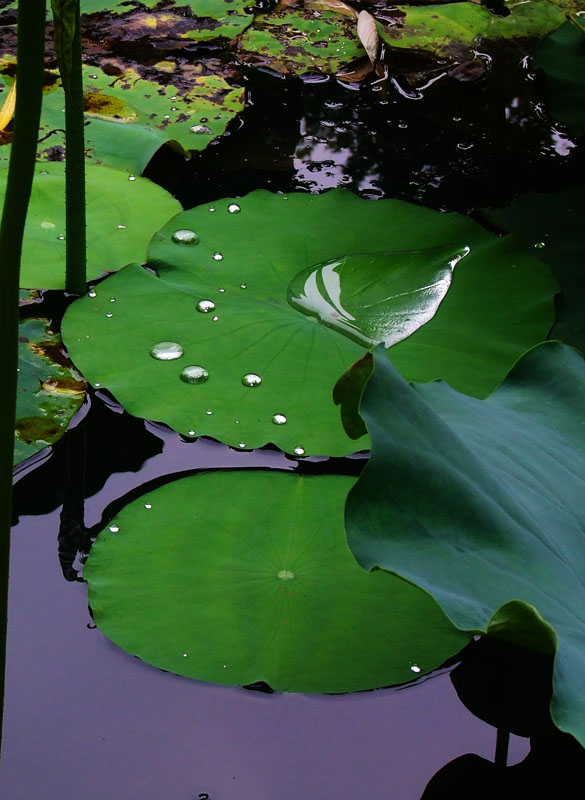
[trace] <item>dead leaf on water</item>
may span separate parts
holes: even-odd
[[[357,20],[357,30],[358,36],[373,66],[378,58],[379,46],[379,35],[376,20],[369,12],[362,10],[359,14]]]
[[[341,0],[305,0],[304,4],[305,8],[314,10],[329,11],[335,12],[355,19],[358,18],[358,11]]]

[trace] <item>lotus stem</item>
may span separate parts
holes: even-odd
[[[497,728],[497,734],[496,745],[494,762],[496,766],[505,767],[507,766],[508,751],[510,734],[509,732],[501,728]]]

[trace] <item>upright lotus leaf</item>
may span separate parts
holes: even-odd
[[[181,207],[168,193],[149,181],[123,172],[103,167],[90,166],[86,168],[87,214],[88,276],[96,277],[105,272],[118,269],[130,261],[144,259],[148,241],[153,231],[166,219]],[[65,277],[65,237],[64,164],[49,162],[37,165],[26,224],[20,279],[22,287],[63,288]],[[0,197],[4,195],[8,170],[0,170]]]
[[[579,135],[585,132],[585,23],[577,24],[568,21],[543,41],[534,55],[534,66],[545,70],[547,82],[547,105],[552,116],[567,125],[569,132],[574,135]]]
[[[180,479],[139,498],[122,510],[96,540],[83,575],[89,583],[89,600],[97,625],[119,646],[157,667],[197,679],[226,684],[247,684],[262,680],[279,691],[346,692],[404,682],[434,668],[463,647],[468,639],[451,625],[430,596],[405,581],[381,572],[369,575],[359,568],[347,547],[343,526],[343,503],[353,479],[343,476],[300,477],[285,473],[249,471],[205,474]]]
[[[105,74],[100,68],[84,66],[83,70],[85,87],[84,100],[86,120],[85,133],[86,157],[94,162],[140,175],[156,151],[167,142],[186,155],[190,152],[204,149],[209,143],[224,132],[229,121],[244,109],[244,89],[231,87],[222,76],[211,74],[193,75],[191,88],[187,93],[172,86],[141,79],[132,69],[114,76]],[[54,160],[55,148],[64,149],[64,93],[59,81],[55,82],[45,90],[39,135],[39,157]],[[4,146],[1,154],[5,162],[9,160],[9,148]],[[12,62],[7,59],[3,62],[9,70]],[[10,75],[5,76],[6,85],[11,80]]]
[[[501,210],[488,209],[489,216],[523,238],[528,245],[535,248],[535,252],[551,269],[561,285],[562,293],[556,297],[557,319],[550,335],[585,352],[585,242],[583,234],[585,227],[585,185],[552,194],[528,194],[521,197],[509,207]]]
[[[402,340],[390,350],[407,377],[430,380],[441,376],[468,393],[485,394],[501,380],[520,353],[545,337],[553,320],[554,282],[543,263],[509,237],[497,238],[464,216],[441,213],[395,200],[369,202],[341,189],[316,196],[306,194],[276,195],[260,190],[236,201],[226,199],[181,213],[152,238],[148,264],[159,276],[131,265],[95,288],[96,292],[70,305],[63,322],[63,335],[75,363],[88,379],[108,388],[132,415],[163,421],[183,433],[212,436],[235,447],[252,448],[273,442],[289,453],[343,455],[368,445],[366,438],[353,444],[344,432],[330,397],[337,376],[363,354],[363,343]],[[300,306],[312,287],[311,272],[315,275],[314,309]]]
[[[21,322],[19,326],[18,384],[17,395],[14,465],[22,461],[48,445],[54,443],[65,433],[68,423],[80,406],[85,395],[86,382],[77,374],[65,353],[59,335],[49,331],[48,320],[32,318]]]
[[[484,401],[461,395],[444,383],[408,386],[379,348],[374,351],[374,370],[362,395],[360,411],[372,439],[372,458],[347,498],[346,513],[347,541],[363,568],[379,567],[401,575],[432,594],[459,629],[485,632],[547,652],[556,651],[551,711],[556,725],[585,743],[585,696],[581,685],[585,666],[585,405],[585,362],[578,352],[558,342],[546,342],[522,356],[501,386]]]

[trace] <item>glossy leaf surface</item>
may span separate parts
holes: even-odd
[[[419,272],[418,286],[427,288],[451,257],[458,258],[468,246],[470,251],[455,269],[452,284],[432,320],[392,348],[393,358],[407,377],[428,380],[441,376],[469,393],[485,394],[502,378],[519,353],[545,336],[553,319],[552,296],[556,288],[544,264],[508,238],[499,239],[466,218],[391,200],[371,203],[340,189],[316,197],[305,194],[275,195],[260,190],[236,201],[227,199],[186,211],[171,220],[152,240],[148,261],[159,277],[131,265],[96,288],[97,297],[85,297],[68,308],[62,332],[77,367],[92,381],[107,387],[132,414],[161,421],[182,432],[212,436],[232,446],[252,448],[273,442],[289,453],[299,448],[307,454],[344,455],[368,445],[366,439],[352,443],[344,433],[330,394],[339,375],[363,353],[363,347],[341,332],[294,308],[286,298],[290,281],[306,283],[306,270],[364,250],[391,251],[390,256],[361,257],[348,261],[350,310],[376,326],[383,310],[388,311],[390,331],[397,311],[410,310],[416,286],[404,265]],[[151,347],[160,342],[178,342],[184,354],[171,361],[151,358]],[[208,371],[208,379],[193,386],[179,378],[186,366],[199,366]],[[362,286],[351,268],[356,264],[367,271]],[[249,374],[260,376],[261,383],[245,386],[242,379]],[[421,321],[426,322],[432,305],[420,304]],[[428,245],[429,263],[418,248],[423,240]],[[402,308],[395,296],[402,281]],[[287,417],[284,424],[274,424],[274,415]],[[405,314],[398,318],[404,334]],[[192,245],[173,241],[187,237]],[[116,296],[115,309],[108,301]]]
[[[353,479],[342,476],[301,477],[275,472],[248,471],[207,474],[180,479],[136,500],[120,512],[95,542],[84,575],[89,582],[89,599],[98,626],[119,646],[156,666],[196,679],[231,684],[247,684],[262,680],[279,691],[342,692],[404,682],[437,666],[464,645],[468,638],[453,628],[431,598],[405,581],[381,572],[369,575],[359,568],[347,547],[343,526],[343,501]]]
[[[168,193],[146,179],[138,178],[117,170],[91,166],[86,169],[87,195],[87,208],[88,276],[96,277],[105,272],[118,269],[130,261],[144,259],[148,240],[152,231],[181,207]],[[63,288],[65,271],[65,250],[64,165],[60,163],[37,164],[26,224],[21,271],[21,285],[26,288]],[[0,198],[4,194],[8,170],[0,170]]]
[[[456,625],[465,630],[485,631],[518,644],[549,652],[556,650],[552,715],[556,724],[585,743],[585,703],[581,680],[585,665],[585,617],[583,564],[585,560],[583,494],[585,490],[585,363],[580,353],[556,341],[537,346],[520,359],[502,385],[484,402],[459,394],[443,383],[408,386],[379,349],[374,352],[374,371],[363,393],[360,411],[372,439],[372,458],[347,500],[346,519],[349,546],[365,569],[378,565],[405,577],[433,595]]]
[[[86,384],[73,368],[63,349],[60,336],[48,331],[48,320],[32,318],[21,322],[19,326],[18,377],[14,460],[14,465],[56,441],[65,433],[68,423],[80,406],[85,395]]]

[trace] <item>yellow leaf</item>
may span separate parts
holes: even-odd
[[[9,91],[2,107],[0,110],[0,131],[3,131],[11,121],[14,114],[16,98],[16,79],[15,79]]]

